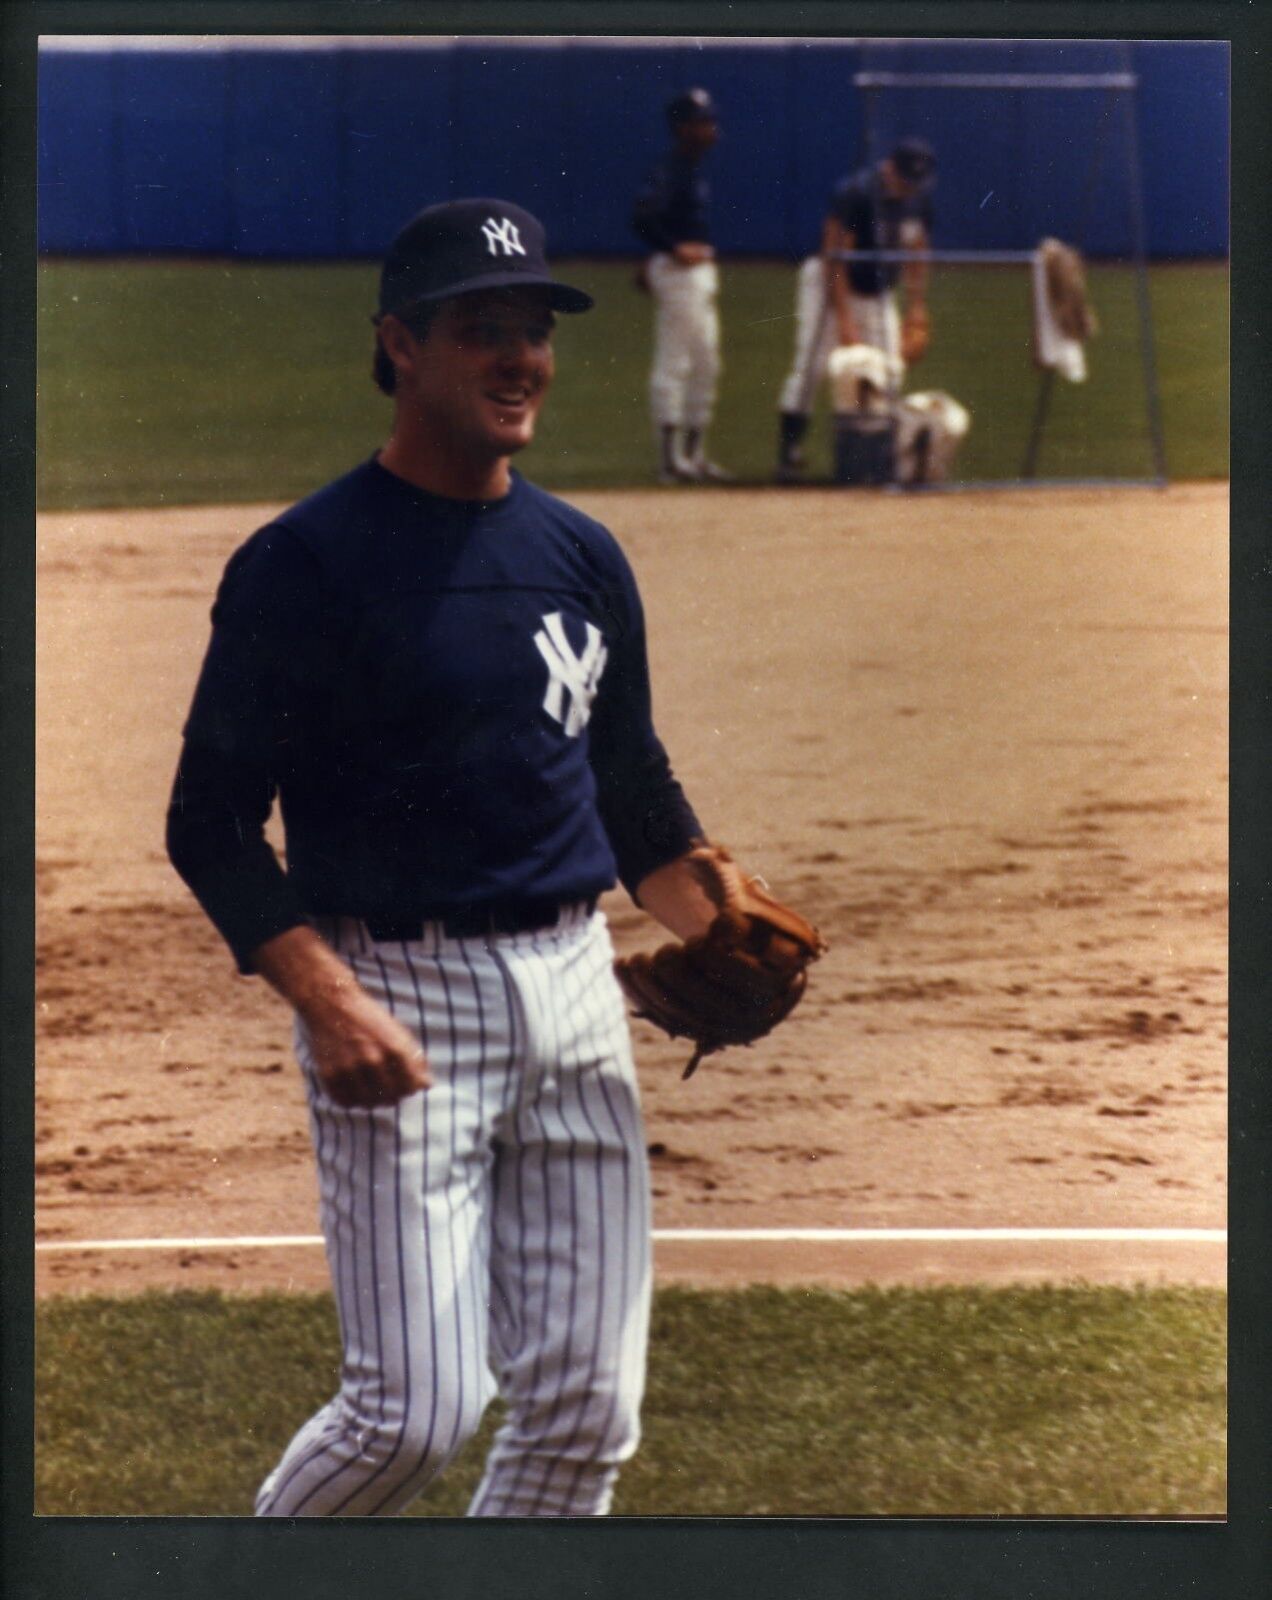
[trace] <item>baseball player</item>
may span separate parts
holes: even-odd
[[[719,136],[718,110],[708,90],[694,87],[675,96],[666,107],[673,147],[653,170],[635,203],[631,225],[652,253],[642,267],[638,281],[652,294],[655,304],[655,340],[650,382],[651,411],[657,441],[659,483],[730,482],[733,476],[709,458],[705,442],[713,413],[720,367],[717,266],[709,219],[710,188],[701,163]]]
[[[394,240],[381,270],[374,376],[395,407],[389,440],[376,454],[258,530],[229,560],[214,604],[212,633],[188,719],[167,822],[169,855],[248,974],[261,974],[293,1007],[344,1355],[338,1394],[299,1429],[257,1494],[258,1516],[384,1515],[400,1512],[457,1453],[497,1391],[508,1405],[469,1513],[481,1516],[597,1515],[607,1511],[619,1466],[636,1448],[651,1293],[647,1156],[624,1008],[599,895],[619,877],[643,907],[682,940],[703,932],[717,912],[687,860],[702,832],[652,725],[642,607],[628,563],[607,529],[519,476],[509,459],[530,443],[553,376],[553,316],[586,312],[590,296],[551,277],[541,223],[515,204],[468,198],[424,209]],[[286,829],[285,870],[263,835],[275,797]]]
[[[796,336],[793,363],[780,394],[777,481],[797,482],[806,464],[803,448],[817,388],[826,373],[830,352],[837,346],[865,345],[882,351],[890,363],[918,360],[927,344],[926,262],[896,263],[843,259],[845,251],[927,250],[931,235],[931,190],[935,181],[936,159],[931,147],[919,138],[905,138],[884,159],[843,179],[833,192],[823,224],[820,254],[807,257],[798,271],[796,298]],[[895,290],[899,279],[905,294],[904,321],[898,309]]]

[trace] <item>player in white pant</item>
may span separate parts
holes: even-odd
[[[613,953],[604,917],[584,907],[566,910],[554,928],[490,940],[450,939],[434,924],[416,941],[375,942],[360,919],[321,919],[319,927],[362,986],[421,1039],[434,1081],[428,1093],[361,1113],[336,1105],[326,1093],[303,1024],[296,1039],[309,1099],[327,1250],[346,1350],[340,1395],[301,1429],[257,1497],[258,1514],[270,1516],[388,1514],[409,1503],[470,1437],[496,1391],[508,1409],[469,1514],[483,1516],[590,1515],[607,1511],[619,1465],[636,1447],[644,1374],[650,1267],[644,1140],[624,1009],[612,970]],[[435,1308],[421,1337],[415,1307]]]
[[[900,359],[902,320],[894,291],[899,279],[906,297],[905,316],[926,318],[926,264],[919,262],[907,266],[852,258],[855,251],[925,250],[931,235],[930,191],[935,177],[935,156],[923,140],[906,138],[883,161],[844,180],[835,188],[823,223],[821,252],[800,264],[796,289],[796,338],[792,365],[780,393],[777,480],[786,483],[798,481],[806,465],[802,447],[814,406],[817,388],[826,374],[829,355],[837,346],[861,343],[880,349],[890,358]]]
[[[649,384],[650,403],[660,446],[660,477],[665,481],[720,481],[727,475],[705,456],[705,442],[714,407],[719,371],[718,267],[713,259],[686,264],[670,252],[657,252],[646,265],[647,280],[656,304],[654,351]]]
[[[697,87],[675,97],[666,109],[674,143],[670,152],[653,170],[635,203],[632,228],[653,253],[641,269],[640,282],[653,295],[655,310],[654,350],[649,387],[651,412],[659,451],[658,479],[661,483],[729,482],[733,476],[709,458],[706,435],[712,420],[721,365],[718,301],[719,279],[709,220],[709,187],[700,164],[718,137],[718,111],[708,91]]]
[[[321,1211],[344,1351],[339,1393],[299,1428],[257,1495],[260,1516],[388,1515],[402,1510],[455,1455],[497,1392],[508,1406],[470,1510],[474,1516],[602,1515],[638,1438],[650,1293],[648,1163],[623,1004],[598,897],[619,879],[643,908],[683,939],[705,931],[716,911],[687,860],[703,833],[652,725],[643,611],[631,568],[608,530],[512,471],[509,458],[530,443],[554,370],[554,313],[586,311],[591,297],[550,278],[541,223],[510,202],[474,198],[426,208],[394,240],[382,271],[373,378],[394,403],[393,433],[381,451],[260,528],[229,560],[213,610],[213,631],[188,720],[168,817],[169,854],[248,974],[260,974],[292,1005],[318,1171]],[[277,796],[286,834],[286,870],[264,835]]]
[[[798,271],[796,295],[796,344],[793,363],[782,388],[779,401],[781,413],[809,417],[813,411],[817,387],[825,377],[830,353],[842,343],[859,342],[883,350],[888,357],[900,359],[901,321],[894,294],[889,293],[873,296],[848,294],[848,312],[855,338],[843,339],[827,288],[828,262],[820,255],[807,258]]]

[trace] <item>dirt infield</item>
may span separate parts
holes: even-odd
[[[1053,490],[915,497],[823,491],[599,493],[571,497],[614,529],[631,555],[647,602],[658,726],[704,823],[822,926],[832,945],[799,1012],[770,1042],[708,1060],[688,1085],[678,1078],[683,1055],[637,1024],[659,1228],[1222,1228],[1225,1223],[1227,486],[1187,484],[1162,491]],[[235,978],[229,958],[163,856],[163,811],[218,573],[232,548],[266,517],[266,507],[45,515],[38,524],[37,937],[37,1240],[314,1234],[317,1206],[286,1010],[260,982]],[[673,1245],[657,1257],[663,1278],[845,1282],[1042,1276],[1223,1282],[1221,1250],[999,1246]],[[126,1290],[155,1284],[322,1287],[320,1250],[40,1254],[37,1291]],[[618,893],[608,903],[619,948],[653,941],[657,930]]]

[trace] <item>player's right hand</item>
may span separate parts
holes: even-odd
[[[345,1107],[387,1106],[432,1085],[426,1056],[418,1038],[359,984],[349,968],[310,925],[297,925],[269,939],[252,953],[253,966],[293,1007],[303,1023],[321,1083],[334,1102]]]
[[[312,1054],[322,1085],[332,1100],[344,1107],[371,1107],[392,1104],[433,1084],[424,1050],[416,1036],[355,983],[334,999],[303,1013]]]

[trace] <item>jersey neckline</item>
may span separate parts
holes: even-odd
[[[381,464],[378,450],[367,459],[365,465],[372,475],[398,493],[417,504],[454,515],[471,518],[503,514],[518,498],[525,481],[515,468],[510,467],[510,481],[508,490],[504,495],[491,499],[468,499],[445,496],[416,485]]]

